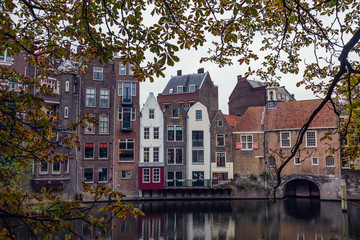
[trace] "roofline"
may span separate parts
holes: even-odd
[[[297,131],[302,129],[300,128],[286,128],[282,129],[269,129],[271,130],[264,129],[264,132],[269,132],[286,131]],[[329,127],[331,126],[327,127],[309,127],[308,130],[315,130],[332,129],[337,129],[338,127],[333,126]]]
[[[201,89],[207,75],[209,75],[209,73],[207,70],[206,72],[203,79],[202,79],[201,83],[199,87],[199,89]],[[196,74],[201,74],[199,73],[198,73]]]
[[[264,131],[235,131],[237,132],[233,132],[233,134],[241,134],[248,133],[253,134],[264,133]]]

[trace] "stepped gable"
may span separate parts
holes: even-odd
[[[185,74],[187,75],[172,76],[162,93],[162,95],[174,94],[177,93],[177,86],[183,86],[184,88],[183,94],[184,93],[188,92],[189,86],[189,85],[193,84],[196,86],[196,90],[197,89],[201,88],[203,82],[208,72],[204,72],[206,73]],[[173,92],[170,91],[170,89],[173,89]]]
[[[299,129],[306,123],[309,118],[311,114],[320,104],[322,100],[315,99],[313,100],[293,101],[289,102],[278,102],[276,108],[272,109],[267,109],[265,126],[265,130],[288,129]],[[338,116],[334,113],[332,103],[327,103],[321,111],[317,115],[313,120],[309,128],[328,127],[332,128],[338,126]]]
[[[241,117],[233,131],[236,132],[242,132],[257,131],[261,131],[262,129],[263,121],[263,117],[265,108],[261,106],[257,107],[249,107],[243,116]]]

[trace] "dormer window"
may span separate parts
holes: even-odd
[[[190,86],[189,84],[189,92],[195,92],[196,88],[195,84],[191,84]]]
[[[126,69],[125,65],[121,62],[119,64],[119,75],[125,75],[126,73]]]
[[[182,94],[183,92],[183,86],[177,86],[177,92],[178,94]]]
[[[173,89],[172,87],[169,91],[170,95],[171,94],[173,93]]]

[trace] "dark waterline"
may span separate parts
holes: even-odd
[[[101,234],[105,239],[128,240],[146,239],[191,240],[206,240],[210,239],[219,240],[256,240],[260,239],[269,240],[310,240],[360,239],[360,208],[350,204],[348,213],[342,213],[340,202],[328,202],[315,199],[289,199],[275,203],[263,200],[222,200],[212,201],[208,200],[196,201],[166,201],[135,203],[131,203],[142,210],[147,216],[136,219],[116,220],[116,228],[109,237],[99,231],[89,232],[85,223],[77,222],[76,227],[77,231],[84,234],[87,239],[94,239],[97,234]]]

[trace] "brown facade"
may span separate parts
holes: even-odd
[[[129,197],[134,197],[138,195],[138,172],[137,168],[139,159],[140,129],[140,119],[139,96],[140,92],[139,83],[131,72],[131,68],[129,64],[123,65],[120,58],[114,58],[114,69],[116,77],[116,83],[115,87],[116,91],[115,108],[115,122],[114,126],[115,130],[114,153],[114,168],[115,172],[114,179],[114,189],[121,192]]]
[[[187,140],[187,113],[184,109],[179,103],[175,101],[170,105],[164,113],[165,120],[164,129],[164,147],[165,175],[165,187],[179,187],[183,185],[183,182],[175,180],[182,180],[187,179],[186,172]],[[182,132],[181,140],[176,134],[177,126],[182,128]],[[172,128],[175,132],[174,137],[169,137],[169,132]],[[181,158],[179,158],[178,154],[181,154]],[[170,184],[166,180],[171,180]],[[174,115],[174,111],[178,113]]]

